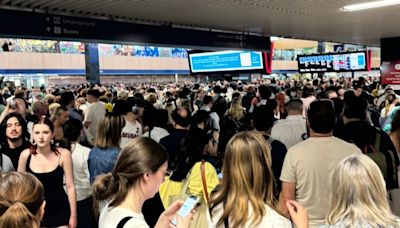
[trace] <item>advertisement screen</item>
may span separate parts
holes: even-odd
[[[337,72],[360,71],[367,71],[367,63],[366,52],[357,52],[335,53],[315,55],[306,55],[298,56],[298,68],[300,73],[330,72]]]
[[[384,84],[396,85],[400,85],[400,60],[396,61],[386,61],[382,62],[382,72],[381,83]]]
[[[220,51],[218,52],[213,52],[195,53],[189,54],[190,69],[192,73],[199,73],[222,72],[240,71],[257,70],[263,70],[264,68],[263,56],[262,52],[248,51]]]

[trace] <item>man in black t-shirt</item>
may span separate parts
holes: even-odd
[[[265,107],[260,107],[255,109],[252,118],[254,128],[262,134],[268,143],[271,147],[272,168],[275,178],[277,190],[276,188],[275,194],[277,197],[281,189],[281,182],[279,179],[283,165],[284,160],[287,152],[286,146],[281,142],[277,140],[270,137],[270,133],[275,120],[273,111],[269,108]]]
[[[387,189],[394,189],[399,187],[398,182],[398,177],[395,171],[399,165],[399,159],[394,146],[388,134],[382,130],[376,128],[366,121],[367,109],[367,101],[361,97],[350,96],[345,99],[345,104],[343,118],[344,126],[340,127],[334,132],[334,136],[342,139],[348,142],[353,143],[361,149],[365,153],[375,152],[369,150],[374,147],[378,134],[380,137],[380,148],[374,148],[377,152],[381,152],[385,155],[387,168],[387,175],[385,178]],[[396,167],[392,167],[394,163]]]
[[[0,128],[0,136],[2,149],[2,153],[8,156],[11,160],[15,170],[17,170],[19,157],[23,150],[29,148],[30,144],[28,140],[28,132],[26,123],[22,116],[16,112],[12,112],[7,115],[1,123]]]

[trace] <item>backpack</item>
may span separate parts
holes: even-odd
[[[219,95],[217,99],[216,99],[212,108],[212,112],[216,112],[220,118],[221,119],[222,119],[227,109],[227,103],[225,97]]]
[[[395,157],[392,150],[387,150],[387,154],[381,151],[381,133],[379,128],[376,128],[376,132],[375,143],[374,145],[369,144],[364,147],[363,153],[369,157],[377,164],[380,169],[387,184],[388,186],[388,182],[392,182],[393,180],[396,184],[397,182],[397,168],[395,162]],[[388,158],[386,157],[389,156]]]

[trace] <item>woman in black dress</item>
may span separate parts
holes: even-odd
[[[76,205],[76,196],[73,178],[73,172],[71,154],[68,150],[55,146],[52,142],[54,127],[52,121],[46,118],[43,118],[33,125],[32,136],[34,141],[32,148],[24,150],[21,154],[18,166],[18,171],[31,173],[41,181],[45,190],[45,201],[46,199],[45,213],[41,225],[43,227],[71,227],[75,228],[77,224]],[[63,179],[65,175],[67,194],[64,190],[63,185]]]

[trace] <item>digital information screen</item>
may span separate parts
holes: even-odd
[[[189,59],[191,71],[192,73],[213,72],[243,71],[254,70],[260,70],[264,69],[263,59],[262,52],[246,51],[221,51],[217,52],[210,52],[189,54]]]
[[[366,52],[348,52],[346,53],[340,53],[324,54],[316,55],[298,56],[298,68],[300,73],[330,72],[336,72],[359,71],[363,71],[367,70]]]

